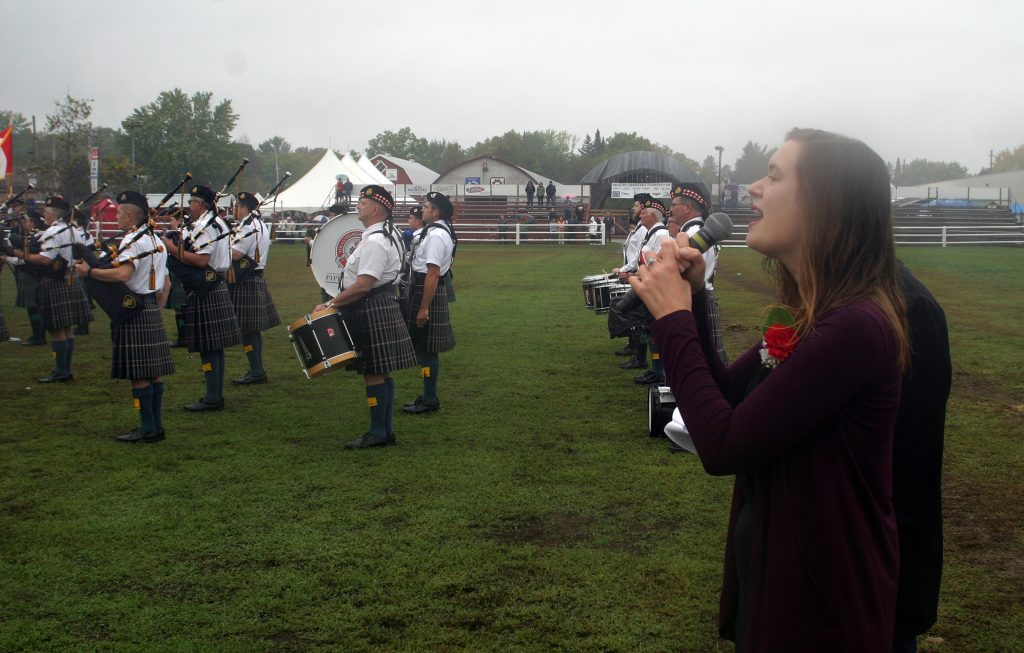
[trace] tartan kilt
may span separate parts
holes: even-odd
[[[78,316],[86,315],[85,320],[88,322],[94,321],[94,317],[92,312],[93,306],[91,299],[87,290],[83,279],[76,276],[74,282],[78,289],[79,300],[81,303],[78,309]],[[85,323],[79,319],[75,323],[76,325]]]
[[[4,314],[0,311],[0,342],[5,342],[10,339],[10,335]]]
[[[728,358],[724,348],[723,335],[718,302],[714,291],[706,289],[707,305],[707,326],[715,348],[723,364],[728,364]]]
[[[241,333],[245,335],[257,333],[267,330],[281,324],[280,317],[270,294],[262,271],[255,271],[245,281],[229,286],[231,299],[239,325]]]
[[[150,379],[174,373],[174,365],[161,314],[154,295],[150,295],[145,298],[144,310],[140,311],[120,325],[111,335],[113,347],[111,378],[120,379]]]
[[[76,282],[69,287],[65,279],[42,278],[39,284],[39,304],[42,312],[44,329],[51,332],[92,321],[92,314],[80,284]]]
[[[446,289],[439,281],[429,308],[429,319],[425,327],[418,327],[416,323],[416,316],[423,294],[424,285],[422,279],[417,279],[411,291],[411,295],[406,308],[406,324],[415,349],[418,354],[428,354],[445,352],[455,347],[455,341],[450,319],[450,315]]]
[[[16,285],[17,289],[16,302],[16,306],[29,309],[38,307],[38,291],[40,279],[29,273],[20,271],[16,273]]]
[[[383,291],[376,293],[368,298],[340,308],[339,313],[347,327],[359,356],[348,368],[364,375],[377,375],[414,366],[417,360],[400,307],[392,292]]]
[[[168,270],[171,281],[171,287],[165,307],[178,312],[184,305],[187,295],[181,280]]]
[[[241,335],[225,282],[221,281],[210,291],[202,294],[193,292],[188,293],[182,312],[185,322],[183,338],[189,352],[201,352],[221,350],[241,343]]]

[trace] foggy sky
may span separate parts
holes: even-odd
[[[124,117],[165,90],[213,91],[215,102],[229,97],[240,119],[234,135],[256,144],[276,134],[299,146],[362,150],[375,134],[409,125],[420,138],[456,140],[465,147],[508,130],[562,129],[578,135],[634,131],[700,161],[722,144],[723,162],[731,165],[748,139],[774,147],[793,126],[825,128],[862,139],[892,163],[899,157],[960,162],[973,174],[988,163],[988,152],[1024,144],[1022,56],[1018,31],[1024,17],[1024,4],[1015,0],[978,0],[968,3],[893,1],[832,2],[788,0],[589,2],[326,1],[181,0],[174,2],[0,0],[6,25],[2,108],[36,116],[39,125],[65,93],[94,100],[93,124],[117,128]]]

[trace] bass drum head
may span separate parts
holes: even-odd
[[[339,215],[331,219],[323,225],[312,242],[310,256],[312,272],[319,286],[332,296],[339,292],[340,282],[349,258],[361,240],[363,226],[355,215]]]

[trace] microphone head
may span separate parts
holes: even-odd
[[[293,175],[292,174],[290,171],[286,171],[285,176],[285,177],[289,177]]]
[[[712,243],[716,243],[729,238],[731,235],[733,227],[733,223],[731,219],[727,214],[721,212],[717,212],[710,215],[706,221],[703,229]]]

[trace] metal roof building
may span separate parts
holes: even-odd
[[[596,165],[580,180],[580,184],[589,184],[591,188],[591,198],[592,206],[601,207],[610,195],[611,183],[628,183],[689,182],[703,184],[703,180],[679,160],[662,153],[646,151],[636,151],[616,155]]]

